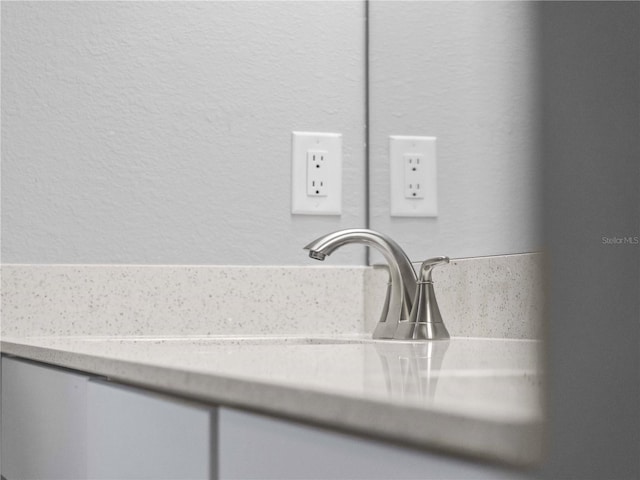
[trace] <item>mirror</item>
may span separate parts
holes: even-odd
[[[403,246],[412,260],[417,261],[434,256],[469,257],[538,251],[541,243],[538,223],[540,166],[537,137],[537,86],[535,5],[531,2],[411,2],[371,1],[369,5],[369,51],[370,227],[387,233]],[[434,218],[390,217],[389,135],[437,136],[437,165],[438,215]]]
[[[310,264],[301,247],[319,235],[343,228],[367,226],[389,234],[416,260],[437,255],[459,257],[531,251],[537,248],[537,197],[535,65],[530,3],[514,2],[394,2],[357,0],[344,2],[6,2],[2,4],[2,126],[2,256],[4,263]],[[343,205],[340,217],[291,215],[291,131],[337,132],[343,135]],[[438,218],[389,217],[388,135],[437,136],[439,207]],[[331,264],[365,264],[365,251],[353,249],[336,252]],[[367,206],[366,135],[369,139],[370,202]]]

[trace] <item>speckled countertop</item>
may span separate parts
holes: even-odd
[[[244,408],[423,447],[454,452],[519,465],[535,463],[540,457],[543,424],[541,374],[539,368],[539,342],[534,340],[471,338],[453,338],[449,341],[418,343],[369,340],[367,335],[327,335],[307,337],[298,335],[249,337],[219,336],[152,337],[62,336],[3,336],[1,352],[112,378],[111,379],[217,404]]]
[[[539,343],[542,306],[542,261],[539,253],[454,260],[435,277],[439,305],[452,339],[444,342],[414,343],[371,340],[370,333],[379,317],[388,277],[385,270],[365,267],[57,265],[2,265],[2,352],[99,375],[119,381],[219,405],[243,408],[422,447],[521,465],[535,463],[540,457],[543,423]]]

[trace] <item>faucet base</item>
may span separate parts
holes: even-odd
[[[389,321],[379,321],[376,326],[372,335],[372,339],[393,339],[395,334],[396,330],[397,323]]]
[[[401,321],[398,326],[393,338],[399,340],[445,340],[451,338],[443,322],[419,322]]]

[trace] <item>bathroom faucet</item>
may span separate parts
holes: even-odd
[[[449,335],[441,316],[433,287],[432,271],[436,266],[450,262],[449,257],[435,257],[422,262],[410,316],[408,322],[400,322],[394,339],[419,340],[449,339]]]
[[[368,229],[347,229],[328,234],[317,239],[303,248],[308,249],[310,258],[322,261],[336,249],[346,244],[357,243],[372,246],[382,253],[389,265],[390,283],[387,292],[387,296],[380,319],[373,333],[373,338],[377,339],[386,338],[393,338],[398,326],[398,321],[409,319],[413,297],[417,283],[416,274],[407,256],[397,243],[385,235]]]
[[[367,229],[347,229],[328,234],[317,239],[304,247],[311,258],[322,261],[336,249],[346,244],[357,243],[372,246],[382,253],[389,266],[390,279],[385,303],[378,323],[373,333],[373,339],[391,339],[416,340],[449,338],[441,318],[432,288],[431,269],[437,265],[449,261],[448,257],[440,257],[426,261],[422,266],[420,283],[407,255],[398,244],[386,235]],[[441,323],[433,329],[432,320]],[[414,300],[420,308],[414,308]],[[416,324],[414,328],[410,326],[410,322]]]

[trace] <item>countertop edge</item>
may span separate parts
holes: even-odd
[[[395,405],[377,400],[359,399],[332,393],[200,372],[107,357],[23,344],[13,339],[0,341],[1,353],[106,377],[115,381],[146,388],[201,402],[258,412],[367,437],[458,456],[463,456],[515,467],[533,467],[541,462],[544,427],[543,419],[517,422],[483,418],[431,409]],[[372,423],[370,419],[372,415],[379,420]],[[171,373],[171,379],[167,380],[167,373]],[[430,428],[422,428],[427,422]]]

